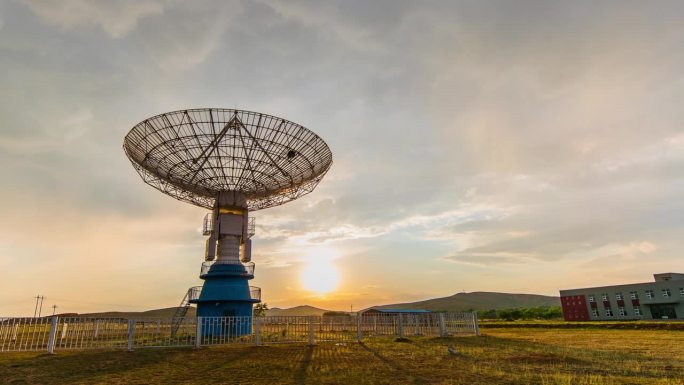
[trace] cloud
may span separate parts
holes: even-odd
[[[274,221],[269,221],[270,217],[266,217],[265,224],[259,226],[259,238],[264,239],[276,239],[287,240],[293,243],[308,244],[369,238],[375,238],[403,231],[409,231],[420,237],[427,239],[440,239],[443,235],[433,230],[447,226],[479,220],[491,220],[503,218],[514,212],[514,208],[501,208],[490,205],[461,204],[461,207],[433,214],[411,214],[391,220],[365,226],[358,223],[341,221],[337,218],[326,218],[325,214],[330,208],[326,209],[320,206],[332,205],[335,212],[344,211],[342,207],[335,207],[335,203],[328,200],[322,200],[315,204],[309,205],[305,211],[315,219],[307,221],[298,221],[291,217],[285,220],[281,217],[275,217]]]
[[[237,1],[223,1],[219,3],[178,3],[173,7],[168,7],[165,12],[165,17],[147,25],[141,28],[140,41],[146,55],[148,55],[156,67],[170,74],[193,69],[203,63],[212,55],[220,51],[223,55],[221,60],[240,60],[240,52],[233,50],[224,40],[225,34],[230,30],[236,28],[235,21],[241,17],[244,11],[241,3]],[[169,19],[175,21],[169,24]]]
[[[22,0],[30,9],[44,21],[49,24],[58,26],[66,30],[96,26],[101,28],[110,38],[122,38],[135,29],[139,21],[147,17],[161,14],[164,10],[163,2],[156,1],[117,1],[116,3],[104,0],[67,0],[58,2],[35,0]]]
[[[538,262],[538,260],[531,255],[526,254],[506,253],[501,252],[480,254],[471,252],[461,252],[445,257],[444,259],[450,262],[462,263],[485,266],[490,265],[525,264]]]
[[[82,109],[65,116],[61,119],[51,123],[44,132],[36,133],[32,136],[26,137],[21,137],[3,136],[0,131],[0,149],[10,153],[21,154],[30,154],[48,151],[62,150],[64,146],[68,145],[72,143],[85,135],[89,130],[93,120],[93,115],[91,111],[86,109]]]
[[[288,118],[315,131],[333,148],[335,164],[315,192],[289,204],[258,213],[254,255],[264,293],[276,293],[292,283],[308,250],[322,243],[339,251],[339,269],[348,272],[342,292],[352,295],[372,281],[384,289],[366,300],[401,302],[407,280],[438,294],[464,289],[555,293],[559,285],[592,284],[591,279],[629,282],[647,269],[676,270],[683,250],[684,210],[682,111],[681,4],[563,3],[515,2],[324,2],[270,1],[248,2],[26,2],[29,9],[15,2],[3,3],[0,71],[11,76],[0,77],[0,150],[3,213],[22,207],[26,226],[42,222],[52,206],[80,212],[78,219],[62,222],[61,242],[79,242],[79,222],[95,227],[102,216],[109,229],[131,248],[117,247],[121,255],[139,248],[158,260],[155,247],[179,261],[174,280],[184,291],[183,268],[194,271],[201,260],[202,246],[190,246],[203,211],[168,198],[142,183],[121,151],[121,140],[131,126],[151,115],[180,108],[210,106],[246,108]],[[29,250],[47,254],[54,240],[27,239],[12,217],[2,215],[2,251],[10,262],[3,271],[14,271]],[[59,246],[59,254],[90,262],[87,248]],[[174,247],[153,228],[184,240]],[[614,274],[598,271],[609,266],[612,258],[621,261]],[[125,227],[128,222],[149,239],[132,236]],[[146,285],[146,278],[128,277],[132,285]],[[33,291],[32,283],[15,283],[20,290]],[[101,240],[93,229],[86,236]]]

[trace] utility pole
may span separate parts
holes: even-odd
[[[40,297],[40,295],[38,295],[34,298],[36,298],[36,305],[34,309],[34,313],[33,317],[35,318],[37,313],[38,303],[38,301]]]
[[[57,306],[56,304],[52,306],[53,310],[52,316],[53,314],[53,316],[55,315],[55,311],[56,311]]]
[[[43,303],[44,297],[45,296],[41,296],[40,299],[40,306],[38,316],[39,317],[41,316]]]

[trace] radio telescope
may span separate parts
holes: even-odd
[[[300,125],[278,117],[255,112],[232,109],[206,108],[182,110],[157,115],[135,125],[125,137],[123,147],[128,158],[145,183],[179,200],[212,210],[205,218],[203,229],[207,236],[205,258],[199,276],[204,280],[203,286],[189,289],[179,309],[185,308],[180,317],[184,316],[190,303],[197,303],[197,315],[203,317],[252,316],[252,304],[260,301],[260,289],[248,286],[248,280],[254,278],[254,264],[251,260],[251,237],[254,233],[254,223],[248,216],[249,212],[280,205],[312,192],[332,165],[332,154],[326,143],[311,131]]]

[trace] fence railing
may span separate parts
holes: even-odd
[[[196,286],[189,288],[187,294],[187,301],[191,301],[199,299],[202,290],[202,286]]]
[[[261,289],[260,287],[250,286],[249,285],[250,297],[253,300],[260,301],[261,295]]]
[[[241,276],[252,277],[254,276],[255,264],[252,262],[228,261],[208,261],[202,263],[200,271],[200,276],[207,274],[213,265],[218,264],[242,265],[245,269],[245,272],[240,274]]]
[[[423,314],[366,314],[346,316],[279,316],[257,317],[187,317],[179,321],[172,318],[144,318],[138,319],[66,317],[20,318],[0,318],[0,352],[11,351],[47,351],[52,353],[56,350],[79,349],[132,349],[150,347],[195,347],[236,343],[256,345],[286,343],[300,343],[311,344],[333,342],[352,342],[384,336],[410,337],[415,336],[434,336],[479,335],[476,313],[427,313]]]

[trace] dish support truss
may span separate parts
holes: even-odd
[[[314,133],[300,125],[274,116],[248,111],[225,109],[196,109],[171,112],[150,118],[136,125],[127,135],[124,141],[124,151],[145,183],[174,198],[213,210],[217,195],[223,191],[238,191],[245,195],[248,210],[253,211],[282,204],[313,191],[332,165],[332,154],[326,143]]]

